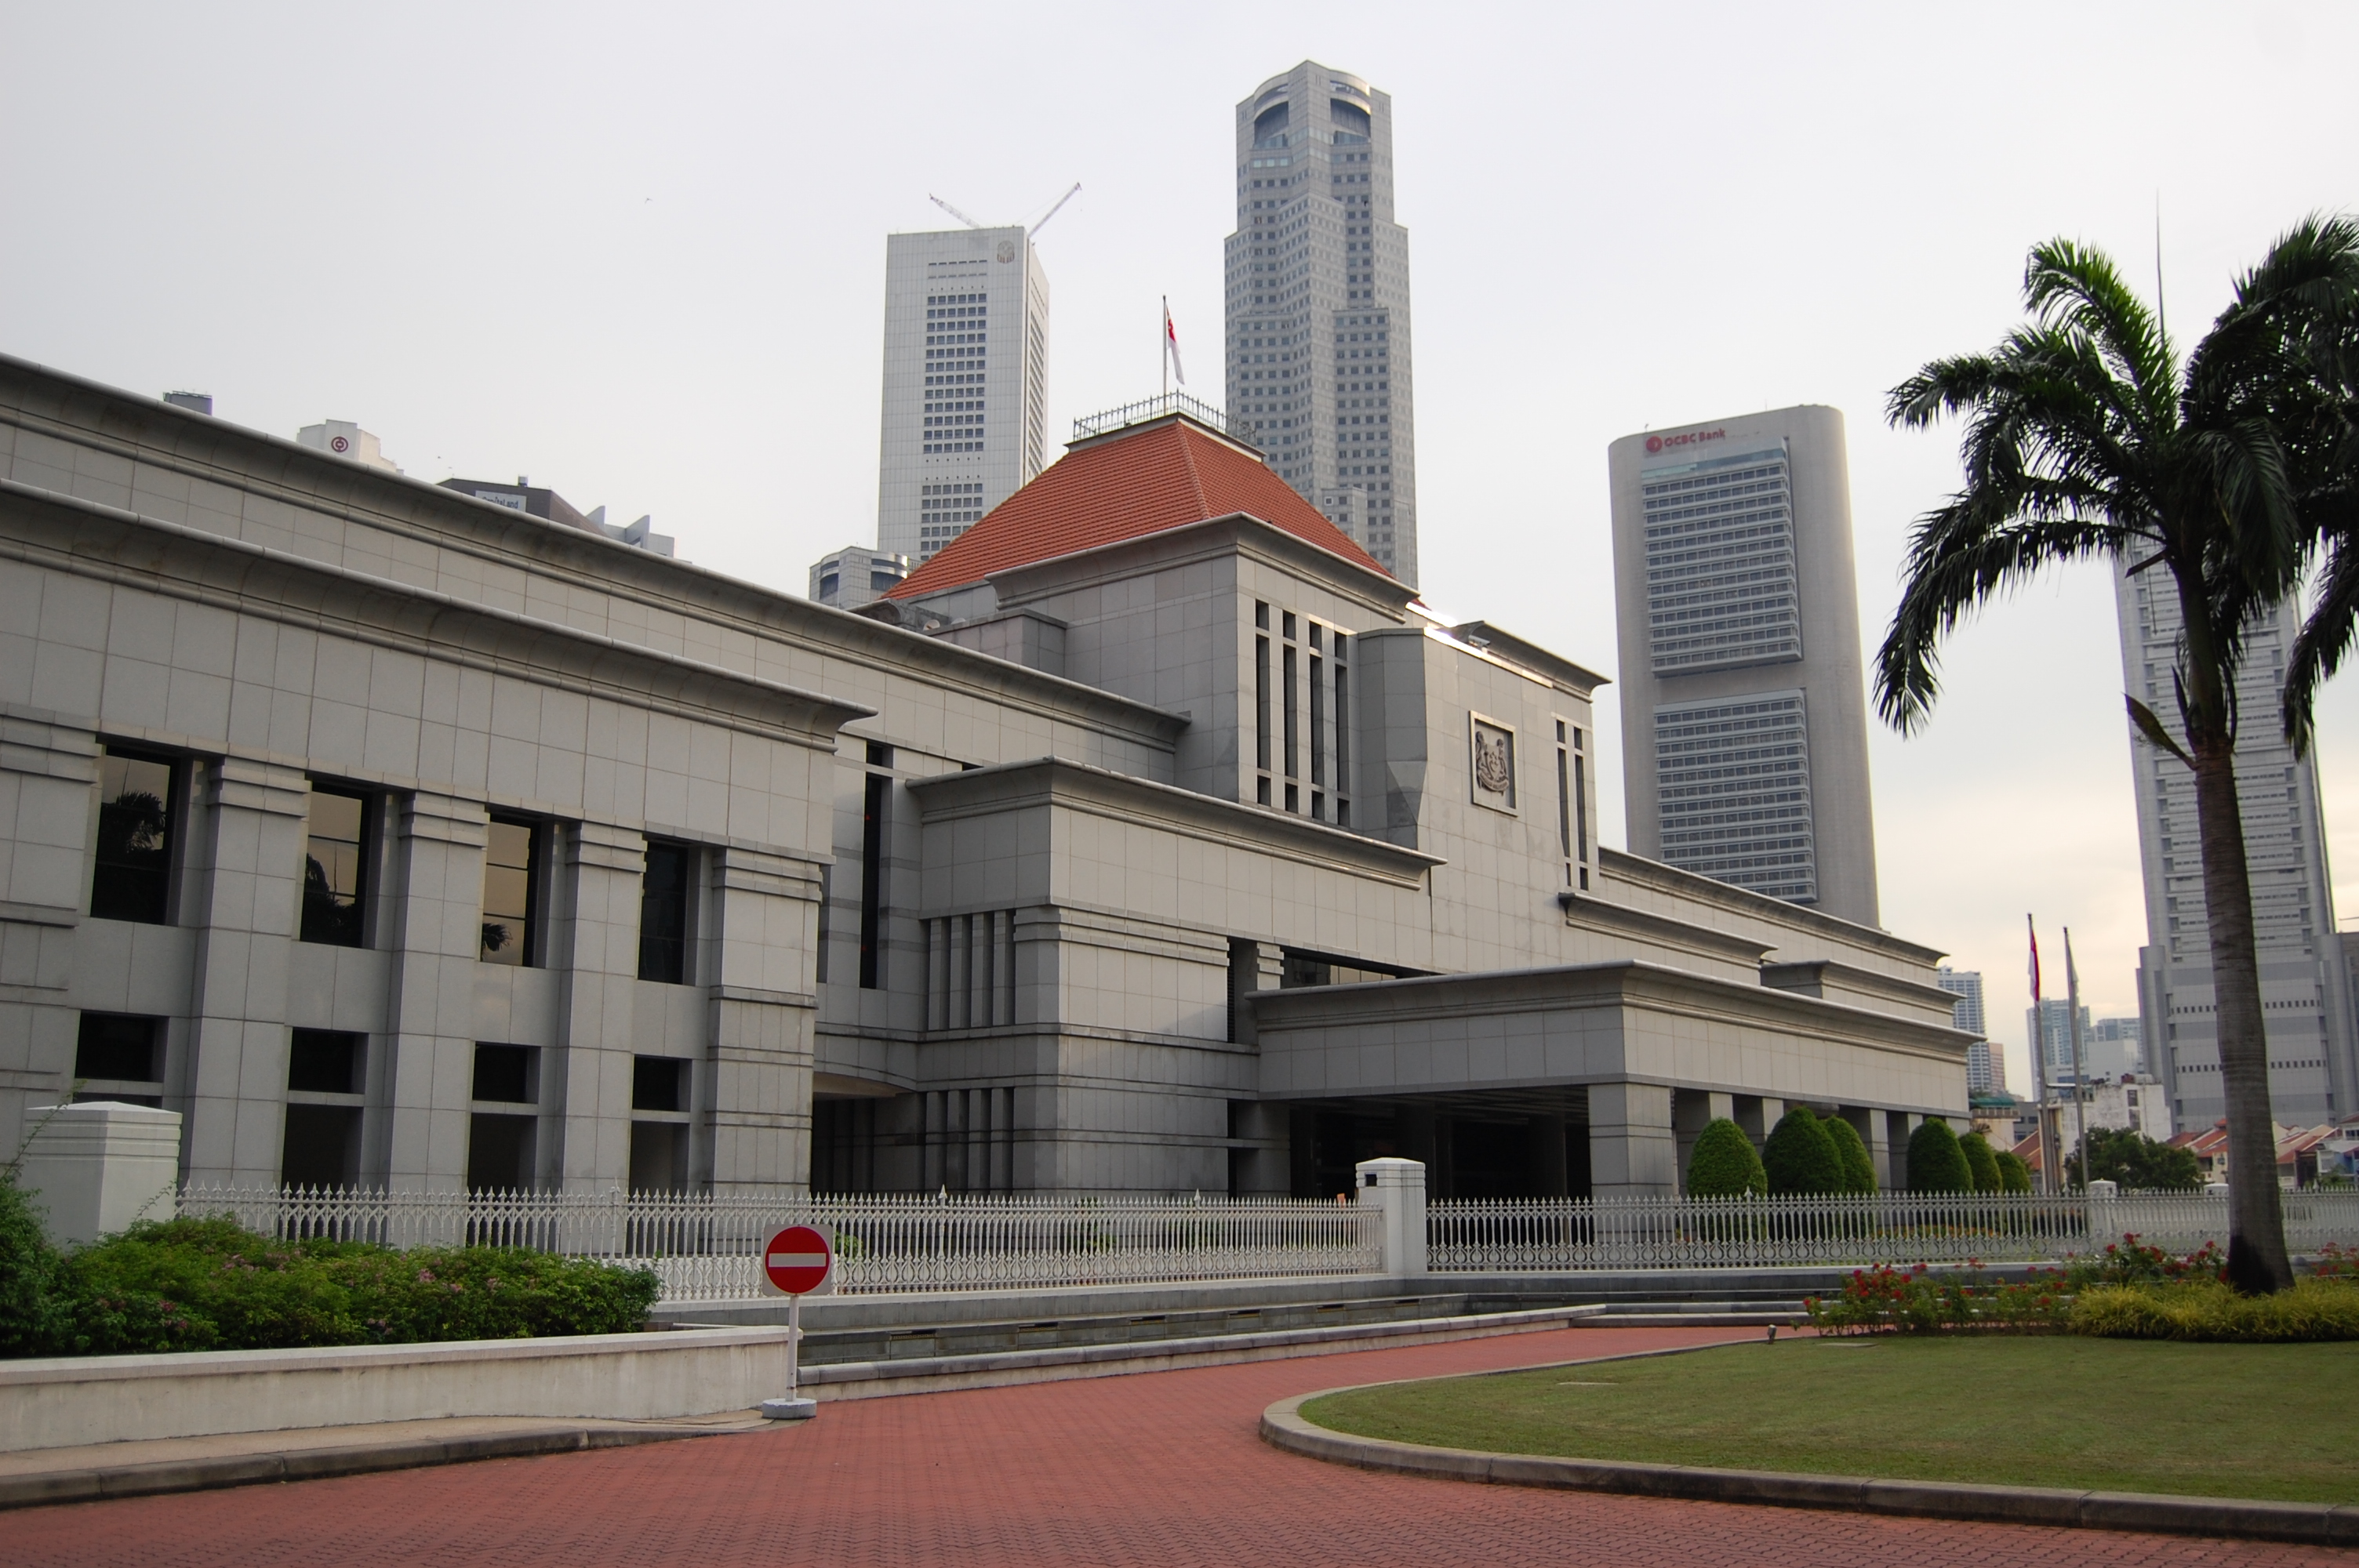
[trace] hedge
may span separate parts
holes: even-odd
[[[1973,1191],[1979,1193],[1995,1193],[2002,1190],[2002,1179],[1994,1152],[1984,1136],[1977,1131],[1970,1132],[1958,1140],[1960,1150],[1967,1166]]]
[[[368,1244],[317,1240],[289,1243],[245,1230],[226,1217],[145,1223],[71,1253],[60,1253],[41,1237],[24,1195],[0,1183],[0,1356],[78,1355],[238,1348],[283,1348],[627,1332],[642,1328],[661,1285],[653,1272],[515,1248],[421,1248],[399,1250]]]
[[[2028,1194],[2034,1189],[2027,1161],[2011,1152],[1999,1152],[1995,1156],[1995,1162],[1999,1174],[2002,1192]]]
[[[1712,1120],[1700,1135],[1690,1154],[1686,1190],[1690,1197],[1723,1197],[1765,1194],[1769,1190],[1763,1162],[1745,1132],[1732,1119],[1722,1118]]]
[[[1844,1179],[1843,1192],[1855,1195],[1872,1195],[1877,1192],[1878,1184],[1871,1154],[1856,1130],[1847,1119],[1839,1116],[1821,1119],[1821,1125],[1833,1141]]]
[[[1762,1155],[1771,1194],[1838,1195],[1846,1190],[1843,1168],[1833,1140],[1808,1106],[1795,1106],[1785,1113],[1768,1137]]]
[[[1913,1131],[1908,1146],[1908,1190],[1920,1193],[1965,1193],[1974,1189],[1971,1173],[1955,1132],[1940,1118],[1929,1118]]]

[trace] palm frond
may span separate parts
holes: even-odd
[[[2314,701],[2319,687],[2339,671],[2359,643],[2359,525],[2354,525],[2330,547],[2314,604],[2290,651],[2281,699],[2283,733],[2299,752],[2306,752],[2314,738]]]

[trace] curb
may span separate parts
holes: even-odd
[[[427,1438],[179,1459],[0,1477],[0,1509],[113,1499],[403,1469],[483,1460],[628,1446],[725,1433],[730,1428],[652,1426],[643,1429],[580,1427],[447,1438]]]
[[[1151,1341],[1134,1341],[1035,1350],[809,1366],[799,1369],[800,1391],[825,1401],[1125,1375],[1551,1330],[1587,1321],[1606,1309],[1596,1304]]]
[[[1889,1479],[1488,1453],[1354,1436],[1315,1425],[1299,1414],[1305,1401],[1351,1390],[1339,1387],[1277,1400],[1262,1412],[1258,1433],[1276,1448],[1354,1467],[1455,1480],[1755,1505],[1843,1510],[1972,1521],[2190,1535],[2334,1546],[2359,1545],[2359,1507]],[[1588,1366],[1636,1357],[1608,1357],[1549,1366]]]

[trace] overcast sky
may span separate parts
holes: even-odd
[[[1956,481],[1954,434],[1897,435],[1880,421],[1884,392],[1928,357],[1987,347],[2016,320],[2026,248],[2059,233],[2104,245],[2150,290],[2159,205],[2169,319],[2184,342],[2223,305],[2232,276],[2306,211],[2359,209],[2359,5],[1305,5],[844,6],[47,5],[0,0],[0,350],[140,392],[211,391],[221,417],[283,436],[327,416],[357,420],[415,477],[526,475],[621,522],[650,512],[694,561],[799,593],[818,554],[875,536],[885,234],[948,225],[929,192],[992,222],[1034,216],[1075,179],[1085,186],[1040,240],[1052,292],[1051,427],[1155,390],[1159,297],[1169,294],[1198,393],[1220,399],[1222,237],[1233,227],[1232,105],[1305,56],[1357,73],[1394,96],[1399,218],[1410,231],[1424,589],[1440,611],[1495,621],[1602,670],[1614,665],[1604,448],[1618,434],[1794,403],[1830,403],[1847,414],[1863,623],[1880,637],[1908,526]],[[1871,736],[1885,923],[1985,973],[1994,1026],[2024,1087],[2022,916],[2072,929],[2092,1009],[2131,1013],[2143,916],[2115,629],[2105,572],[2095,568],[2049,579],[1959,637],[1930,730]],[[2346,676],[2325,698],[2321,761],[2343,926],[2359,924],[2359,682]],[[1598,722],[1619,752],[1612,687]]]

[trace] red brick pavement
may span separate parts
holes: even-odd
[[[1257,1414],[1271,1400],[1323,1387],[1527,1364],[1732,1337],[1727,1331],[1591,1329],[1121,1378],[832,1404],[810,1425],[620,1450],[0,1514],[0,1562],[10,1565],[283,1563],[701,1564],[1888,1564],[2245,1563],[2355,1561],[2334,1553],[2265,1545],[1571,1494],[1376,1475],[1277,1452],[1256,1439]]]

